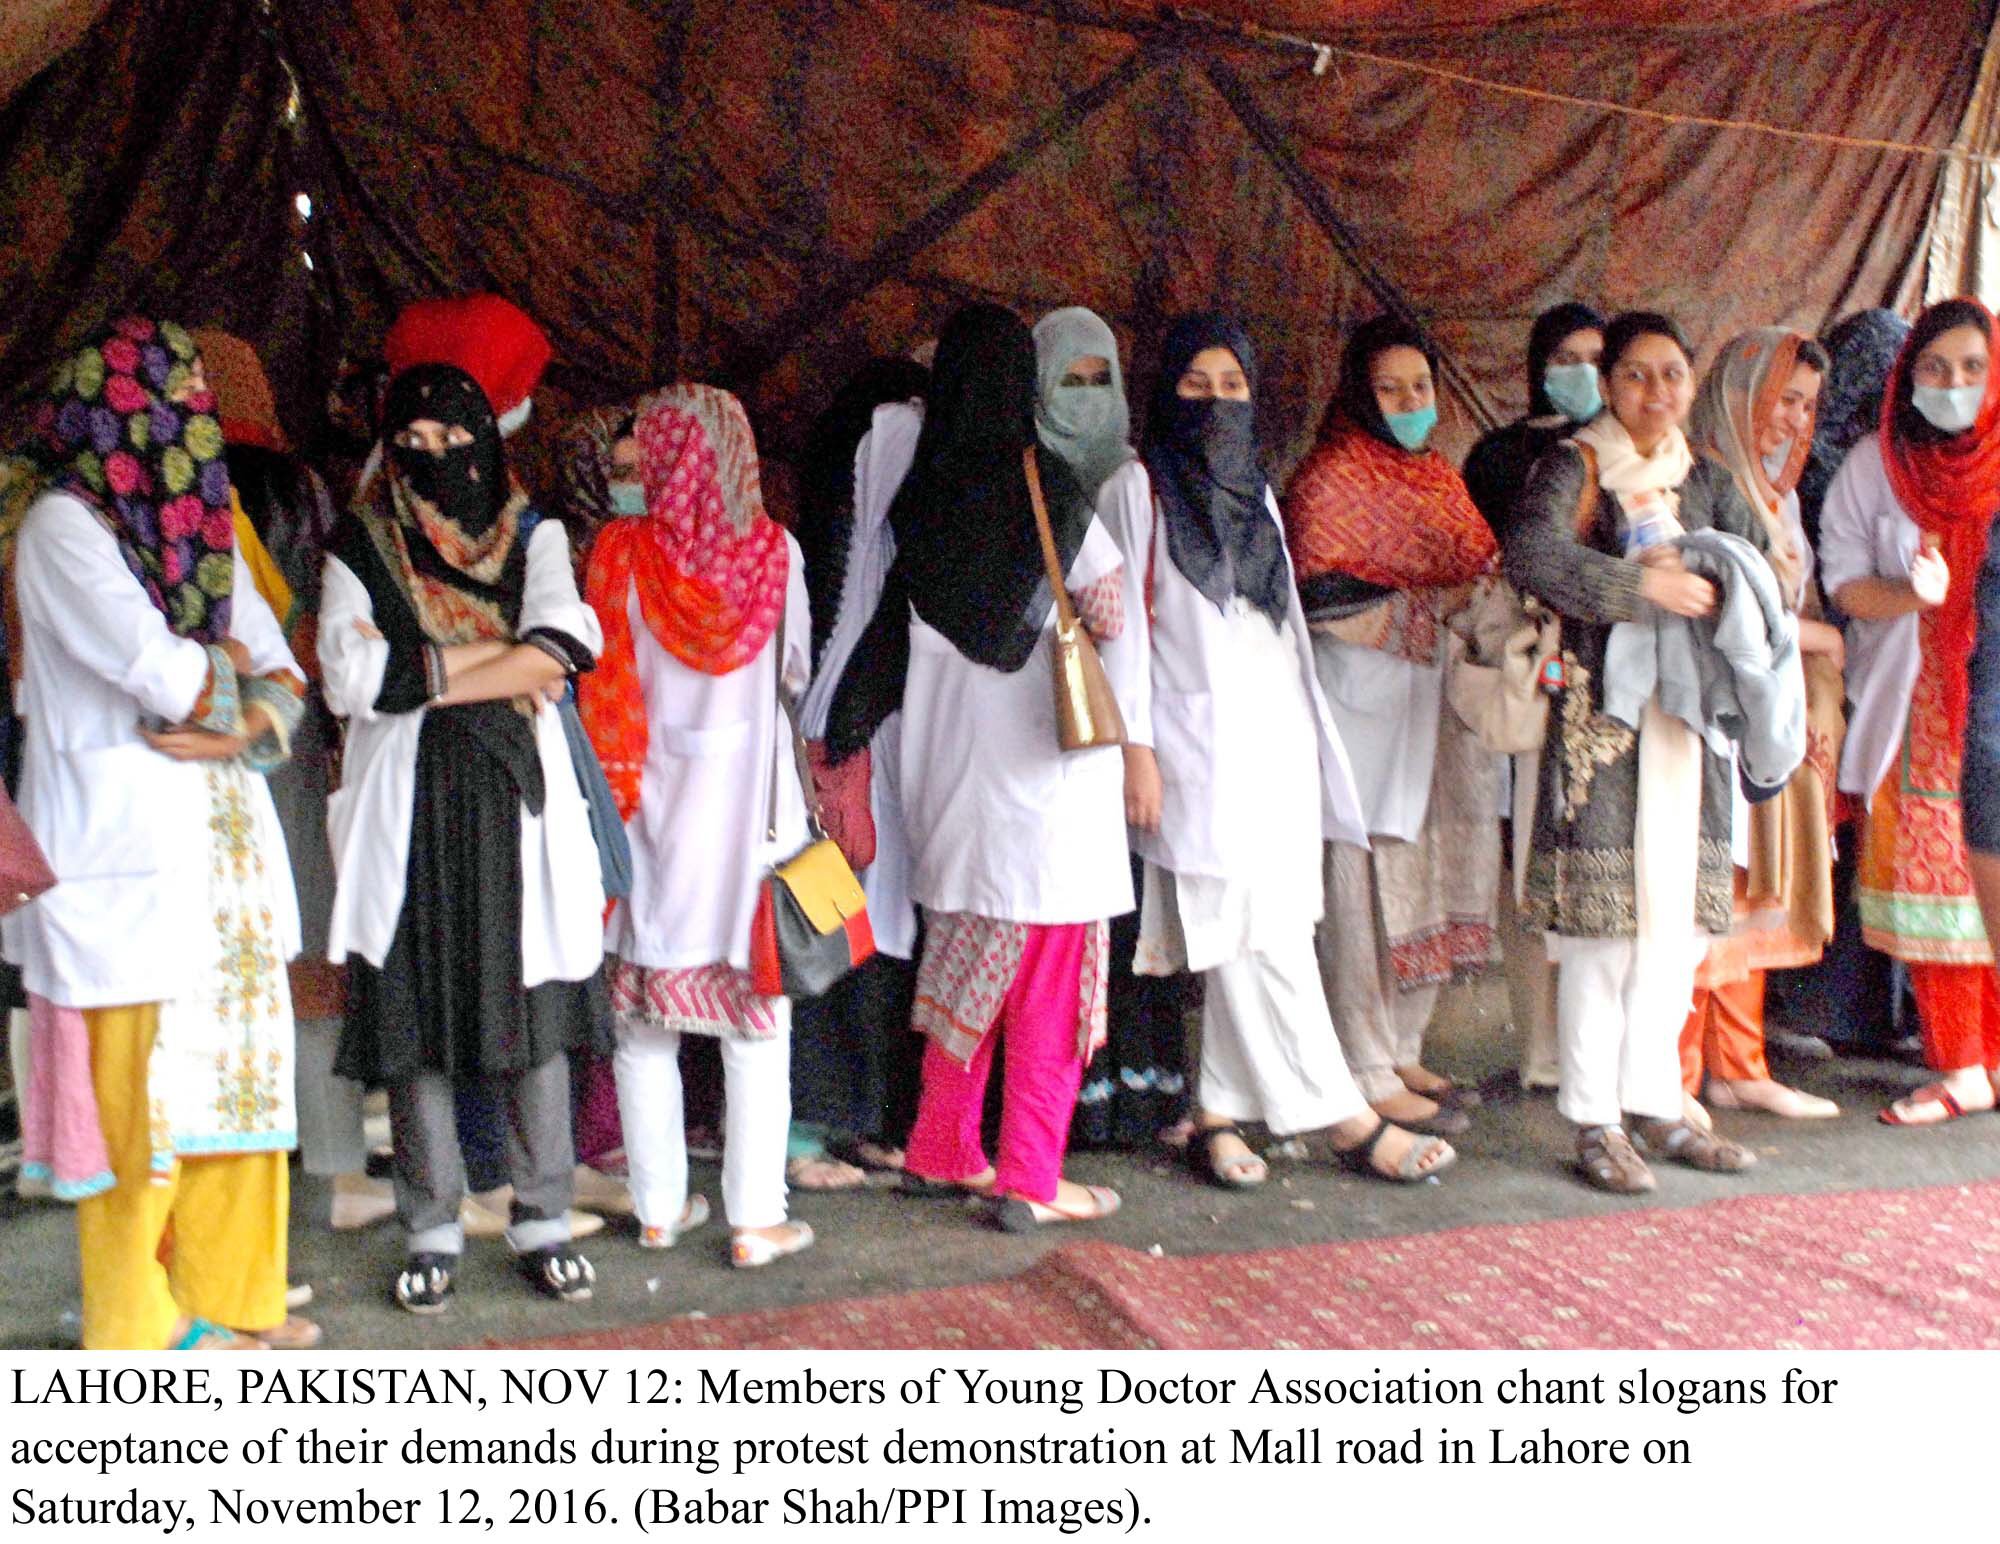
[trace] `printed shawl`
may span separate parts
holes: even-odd
[[[1494,569],[1498,554],[1492,531],[1475,507],[1458,472],[1437,452],[1410,453],[1344,421],[1309,455],[1294,478],[1284,503],[1286,533],[1301,588],[1327,574],[1343,574],[1387,589],[1404,591],[1460,585]]]
[[[740,402],[720,388],[680,384],[651,399],[636,426],[648,514],[612,521],[595,538],[584,596],[599,616],[605,639],[595,670],[580,683],[578,708],[624,818],[636,811],[649,734],[627,605],[627,595],[636,590],[642,619],[661,648],[688,667],[709,675],[726,675],[755,661],[782,620],[789,578],[789,555],[783,530],[764,512],[754,438]]]

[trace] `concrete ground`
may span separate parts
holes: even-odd
[[[1844,1061],[1780,1067],[1780,1076],[1842,1103],[1838,1120],[1794,1123],[1748,1114],[1720,1116],[1721,1129],[1754,1146],[1762,1161],[1745,1176],[1711,1176],[1660,1164],[1658,1192],[1639,1202],[1586,1189],[1570,1172],[1571,1137],[1548,1095],[1497,1099],[1478,1115],[1454,1169],[1439,1180],[1405,1188],[1302,1164],[1276,1163],[1272,1182],[1258,1192],[1228,1193],[1194,1181],[1171,1155],[1078,1154],[1068,1172],[1122,1191],[1122,1213],[1094,1229],[1052,1228],[1033,1238],[1012,1238],[987,1230],[959,1203],[907,1199],[890,1189],[795,1197],[796,1210],[820,1235],[813,1251],[755,1274],[730,1270],[720,1220],[667,1253],[640,1251],[628,1223],[615,1222],[585,1247],[597,1270],[596,1297],[585,1305],[556,1305],[538,1299],[511,1273],[504,1243],[470,1245],[449,1314],[421,1321],[394,1308],[387,1293],[402,1254],[392,1224],[354,1235],[326,1229],[327,1189],[319,1182],[295,1179],[291,1279],[312,1282],[330,1348],[415,1347],[510,1342],[699,1313],[711,1316],[1015,1275],[1051,1246],[1084,1235],[1174,1254],[1225,1252],[1427,1232],[1473,1224],[1590,1216],[1640,1206],[1679,1208],[1750,1192],[1803,1193],[1948,1184],[2000,1176],[2000,1117],[1976,1116],[1939,1130],[1897,1130],[1876,1123],[1880,1105],[1923,1080],[1917,1069],[1890,1062]],[[74,1231],[65,1208],[8,1201],[0,1204],[0,1345],[12,1349],[54,1345],[77,1294]],[[1517,1049],[1496,980],[1447,994],[1428,1062],[1460,1079],[1497,1079],[1514,1065]],[[712,1166],[696,1164],[694,1185],[717,1201],[720,1189]]]

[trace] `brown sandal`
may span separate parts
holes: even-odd
[[[1654,1191],[1657,1181],[1620,1125],[1581,1127],[1577,1134],[1577,1165],[1583,1176],[1593,1187],[1615,1194],[1634,1195]]]
[[[1649,1152],[1699,1170],[1718,1173],[1740,1172],[1755,1166],[1757,1159],[1754,1152],[1711,1131],[1705,1131],[1685,1120],[1669,1121],[1651,1118],[1634,1120],[1634,1134],[1640,1147]]]

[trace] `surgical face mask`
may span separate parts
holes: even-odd
[[[1385,419],[1391,433],[1404,449],[1413,452],[1424,448],[1437,422],[1438,414],[1435,404],[1411,412],[1386,414]]]
[[[1933,426],[1946,433],[1958,433],[1970,428],[1975,421],[1985,396],[1986,388],[1984,384],[1950,388],[1915,386],[1912,395],[1913,406]]]
[[[647,511],[643,486],[636,482],[625,482],[621,481],[608,484],[609,503],[612,510],[616,515],[624,517],[644,515]]]
[[[1548,367],[1543,376],[1544,390],[1553,406],[1572,422],[1581,422],[1593,418],[1601,411],[1603,405],[1598,367],[1590,363],[1575,363]]]

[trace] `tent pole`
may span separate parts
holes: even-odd
[[[929,209],[885,238],[866,257],[839,267],[830,278],[787,307],[762,338],[746,346],[725,363],[721,379],[740,395],[798,346],[830,324],[849,305],[909,264],[915,256],[972,214],[1048,144],[1068,134],[1147,75],[1167,55],[1167,44],[1149,38],[1097,82],[1076,92],[1041,117],[1026,134],[973,173]]]

